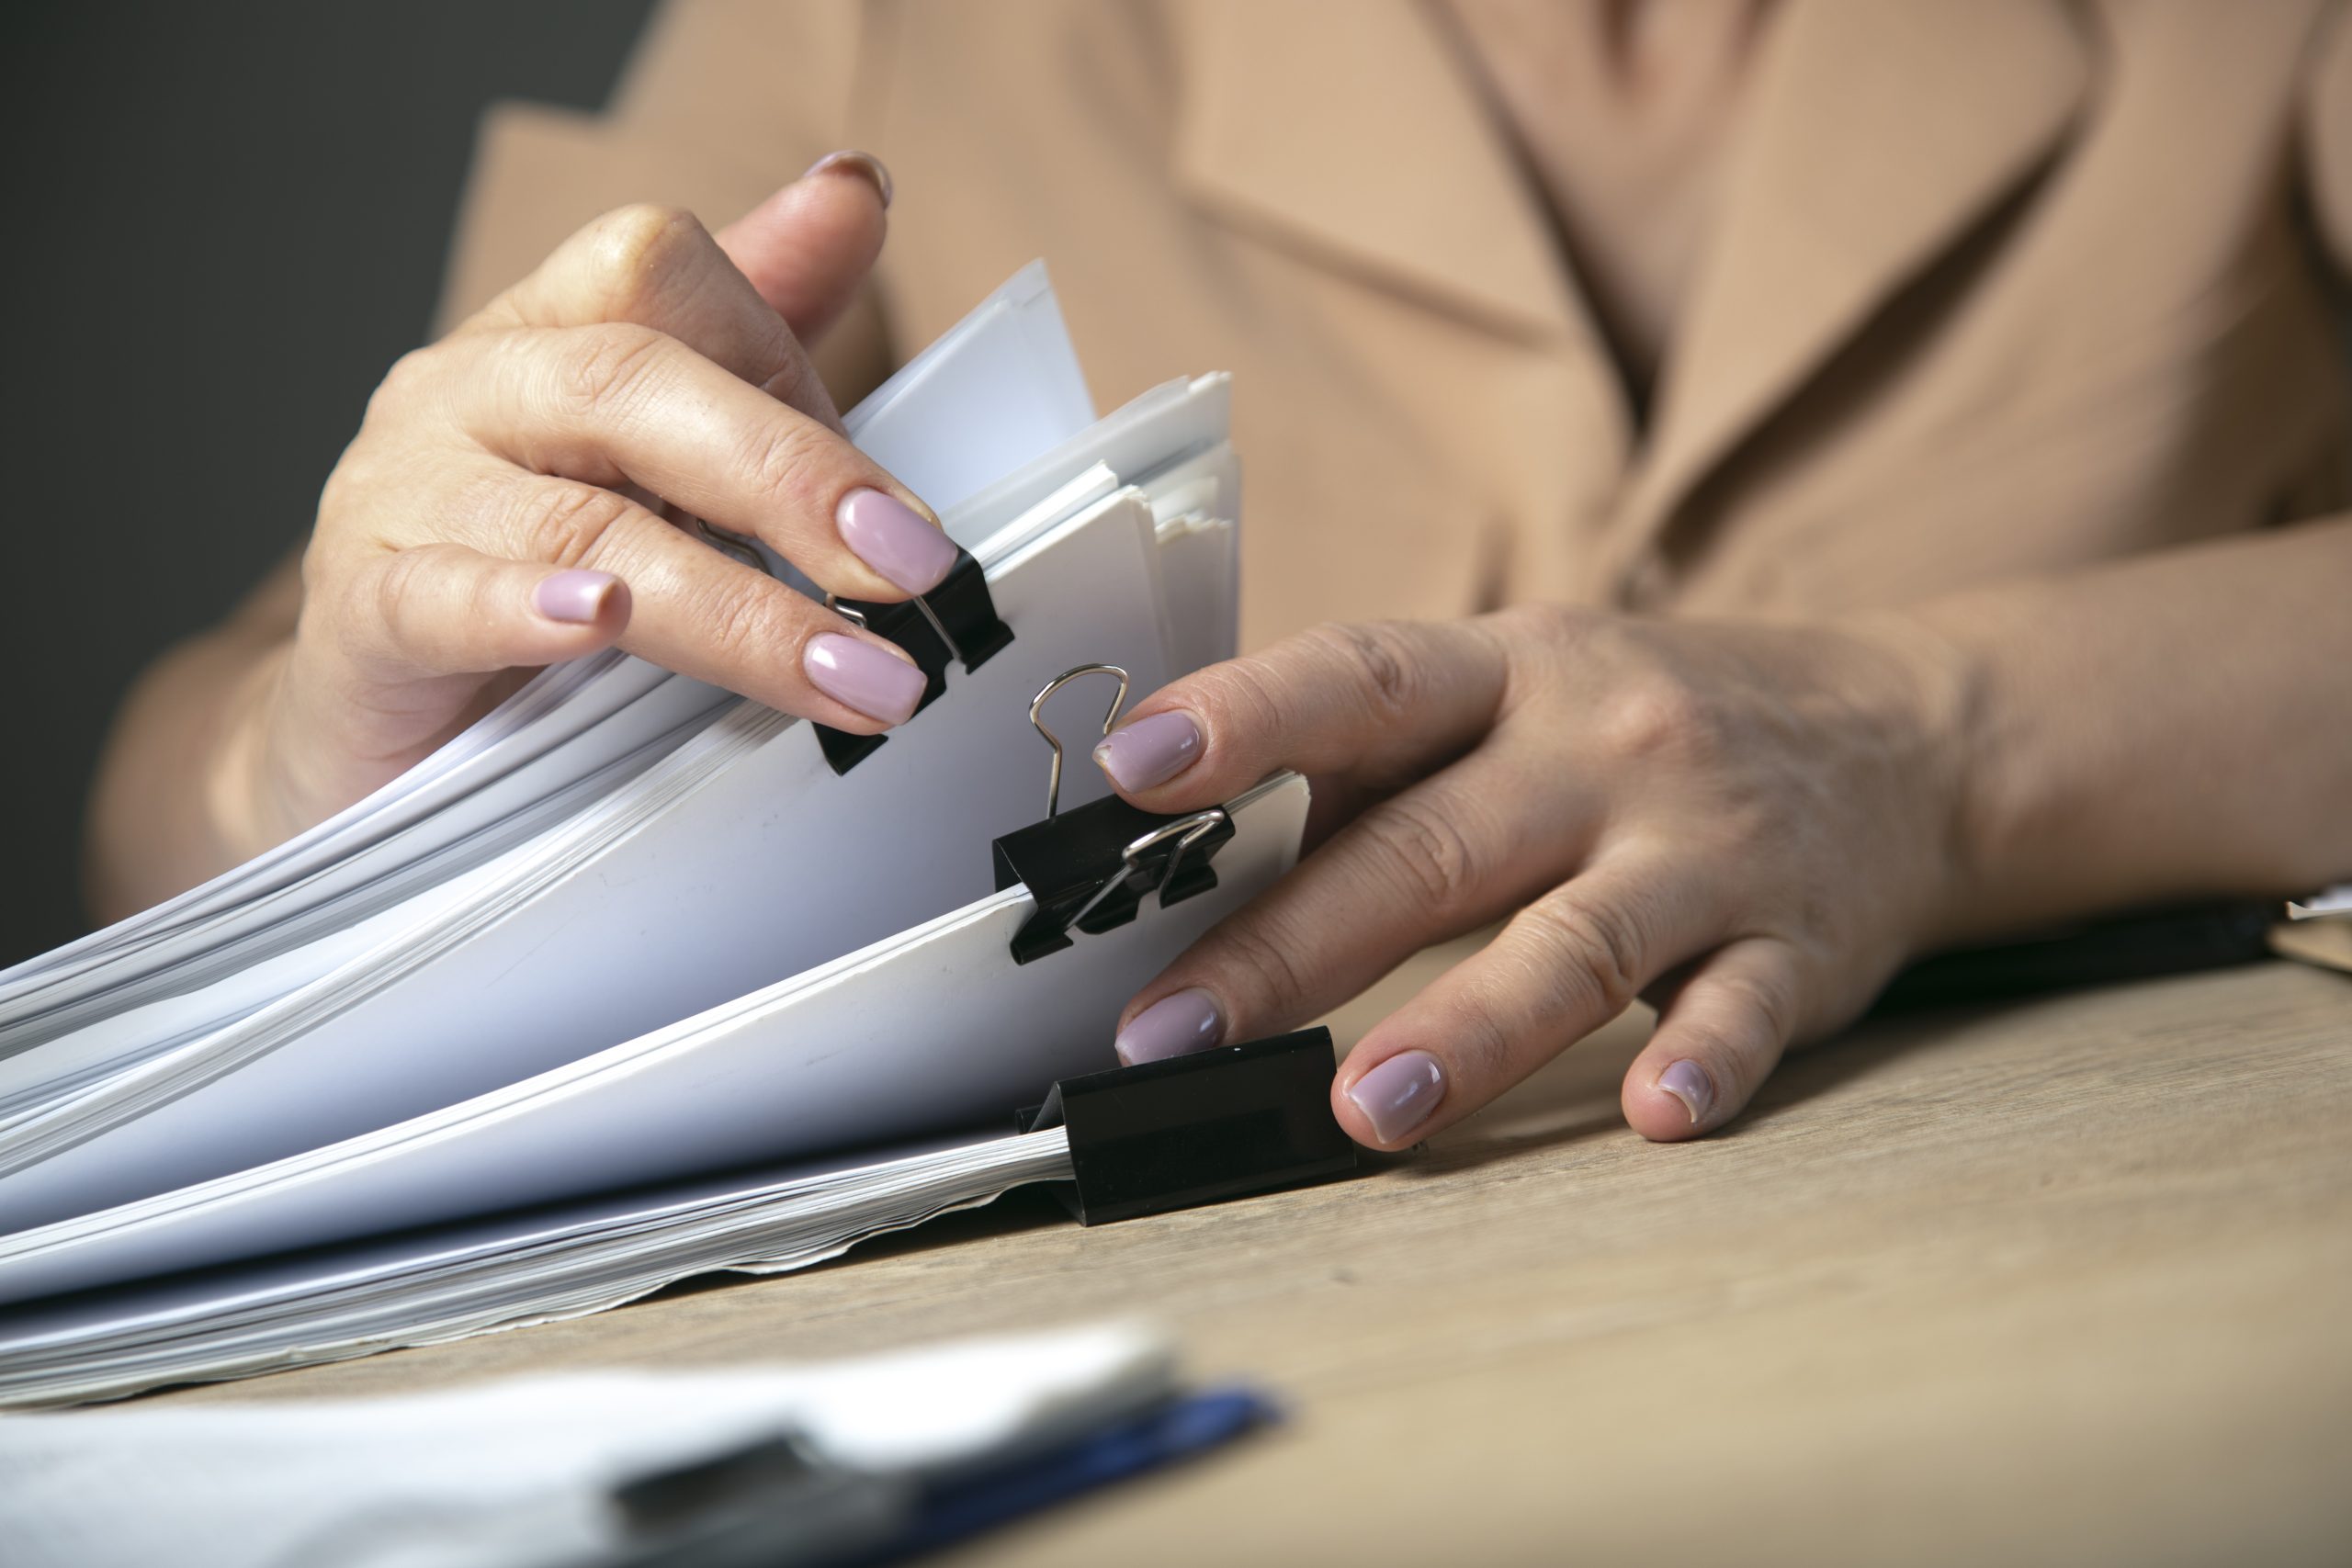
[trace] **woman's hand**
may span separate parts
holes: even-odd
[[[899,650],[680,528],[685,514],[764,542],[822,586],[854,598],[896,600],[937,585],[955,552],[920,502],[852,446],[802,345],[844,308],[883,243],[886,178],[869,158],[836,154],[715,239],[690,214],[651,207],[623,209],[590,223],[526,279],[443,340],[397,363],[371,400],[362,428],[327,482],[303,566],[301,615],[291,640],[254,670],[212,788],[222,864],[285,838],[379,785],[471,722],[536,667],[618,646],[662,665],[842,729],[873,733],[910,716],[924,682]]]
[[[1496,939],[1368,1032],[1344,1064],[1332,1098],[1339,1120],[1360,1143],[1398,1148],[1470,1113],[1645,996],[1662,1009],[1656,1034],[1625,1077],[1622,1105],[1632,1126],[1654,1140],[1696,1136],[1735,1117],[1793,1040],[1827,1032],[1856,1015],[1905,955],[1933,939],[1958,883],[1962,680],[1940,644],[1893,619],[1826,629],[1658,622],[1546,607],[1506,612],[1459,624],[1328,626],[1178,682],[1148,699],[1096,752],[1122,795],[1153,811],[1182,812],[1227,800],[1275,769],[1296,768],[1315,781],[1317,832],[1343,822],[1291,875],[1204,937],[1130,1004],[1117,1041],[1123,1059],[1137,1061],[1295,1027],[1355,995],[1417,950],[1510,916]]]

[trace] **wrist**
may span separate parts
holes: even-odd
[[[1969,646],[1927,616],[1886,610],[1844,619],[1838,629],[1876,655],[1894,676],[1891,726],[1899,733],[1892,750],[1905,768],[1933,873],[1921,897],[1911,944],[1915,951],[1930,951],[1964,942],[1979,932],[1984,923],[1991,847],[1986,826],[1996,815],[1987,803],[1998,795],[1998,747],[1994,743],[1987,711],[1988,670]]]

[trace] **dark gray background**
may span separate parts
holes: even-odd
[[[54,945],[84,929],[76,883],[83,796],[112,705],[134,673],[162,648],[213,621],[306,534],[319,491],[383,369],[425,333],[478,114],[494,97],[515,96],[594,107],[605,98],[649,9],[648,0],[12,0],[0,21],[0,166],[6,169],[6,338],[0,338],[0,450],[6,454],[6,503],[0,506],[0,664],[7,682],[0,733],[0,965]]]

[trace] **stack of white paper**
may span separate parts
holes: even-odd
[[[1023,1136],[947,1140],[841,1160],[741,1173],[557,1204],[0,1311],[0,1405],[60,1404],[124,1394],[175,1382],[220,1379],[446,1340],[507,1326],[585,1314],[626,1303],[676,1280],[718,1269],[776,1272],[834,1258],[855,1241],[993,1198],[1014,1185],[1069,1178],[1068,1146],[1061,1128]]]
[[[1030,698],[1057,673],[1099,660],[1125,668],[1138,694],[1232,651],[1237,488],[1222,377],[1170,383],[1097,423],[1041,268],[1033,265],[849,416],[858,442],[941,505],[949,531],[978,558],[1012,641],[845,773],[835,774],[809,726],[619,656],[552,670],[411,773],[312,832],[158,908],[0,976],[0,1303],[112,1286],[106,1297],[18,1309],[0,1328],[0,1398],[71,1397],[433,1337],[604,1304],[717,1265],[788,1266],[1038,1175],[1057,1155],[1050,1136],[874,1154],[892,1142],[1001,1119],[1056,1077],[1104,1066],[1119,1003],[1196,934],[1289,865],[1305,819],[1305,785],[1286,777],[1235,801],[1214,889],[1024,966],[1007,949],[1035,902],[992,883],[989,841],[1041,818],[1047,749],[1027,722]],[[468,1231],[365,1245],[328,1265],[283,1254],[498,1213]],[[1047,709],[1064,736],[1101,723],[1101,692],[1076,688]],[[649,1193],[648,1187],[784,1161],[797,1168]],[[278,1260],[139,1292],[125,1284],[259,1258]],[[1065,807],[1104,793],[1091,768],[1068,771]],[[517,1211],[628,1189],[636,1196],[520,1215]]]

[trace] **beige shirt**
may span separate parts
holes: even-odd
[[[1506,601],[1555,598],[1695,613],[1805,614],[1881,604],[2320,515],[2347,504],[2346,358],[2330,295],[2352,243],[2352,27],[2325,1],[1782,0],[1741,67],[1739,102],[1661,338],[1655,400],[1639,421],[1548,197],[1441,14],[1408,0],[1202,0],[1112,5],[1102,0],[705,0],[663,10],[606,116],[506,105],[487,120],[449,288],[453,312],[487,299],[594,213],[631,199],[684,204],[721,223],[833,147],[873,150],[898,177],[890,242],[870,295],[820,355],[839,392],[852,397],[1034,255],[1046,258],[1102,407],[1182,372],[1232,369],[1246,485],[1244,638],[1250,645],[1321,618],[1456,615]]]

